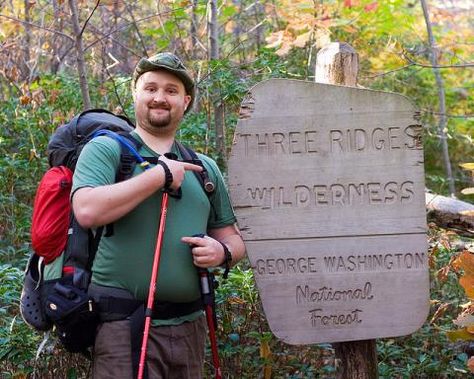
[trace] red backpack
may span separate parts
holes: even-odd
[[[66,245],[68,236],[69,220],[71,209],[69,196],[72,184],[72,180],[73,172],[68,168],[64,166],[50,168],[45,174],[39,184],[36,194],[34,204],[31,231],[31,236],[32,246],[36,254],[43,257],[45,265],[56,259],[64,250]]]

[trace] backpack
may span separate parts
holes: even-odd
[[[20,311],[23,318],[28,324],[40,331],[46,331],[54,326],[63,345],[69,352],[85,352],[94,343],[96,327],[99,321],[98,314],[94,303],[87,293],[91,277],[91,268],[102,234],[108,236],[113,233],[113,224],[93,230],[82,228],[75,218],[70,205],[70,193],[72,185],[72,176],[79,156],[85,144],[98,135],[106,135],[117,140],[121,147],[120,163],[116,175],[116,182],[128,179],[132,174],[137,163],[145,161],[137,154],[140,144],[130,134],[134,127],[131,121],[126,118],[101,109],[93,109],[81,113],[55,131],[48,145],[48,159],[51,167],[44,175],[39,184],[34,203],[31,233],[33,250],[26,267],[20,302]],[[214,185],[209,179],[207,171],[195,152],[177,141],[177,146],[184,160],[204,167],[200,173],[194,172],[205,193],[209,196],[214,190]],[[43,272],[45,265],[57,259],[63,253],[62,277],[54,280],[43,280]],[[152,164],[154,159],[146,159]]]

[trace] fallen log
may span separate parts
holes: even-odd
[[[455,231],[460,235],[471,238],[474,238],[474,204],[466,202],[453,198],[427,192],[425,194],[427,214],[428,221],[432,222],[441,227],[447,229],[451,229]]]

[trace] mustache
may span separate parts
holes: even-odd
[[[157,103],[155,102],[151,104],[150,104],[149,108],[152,109],[159,109],[170,110],[171,107],[166,103],[164,102]]]

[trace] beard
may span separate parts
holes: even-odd
[[[158,128],[163,128],[169,126],[171,122],[171,114],[169,109],[159,108],[153,108],[148,111],[148,113],[147,117],[149,125]],[[160,112],[160,114],[156,114],[152,111],[156,109],[164,110],[167,112]]]

